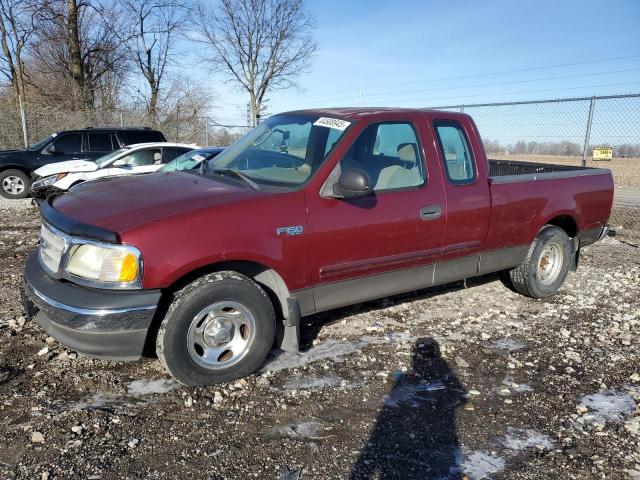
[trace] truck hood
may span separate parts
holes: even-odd
[[[112,178],[84,183],[72,189],[66,194],[53,200],[53,208],[80,222],[110,230],[120,235],[139,226],[198,209],[229,205],[244,200],[258,197],[266,194],[241,185],[236,186],[226,182],[182,172],[160,173]]]
[[[56,174],[63,173],[90,172],[98,169],[97,164],[91,161],[85,160],[71,160],[69,161],[60,162],[48,164],[35,170],[35,174],[41,177],[45,177]]]

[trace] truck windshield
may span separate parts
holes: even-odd
[[[269,185],[295,188],[305,183],[316,171],[350,125],[350,122],[340,119],[307,114],[283,114],[270,117],[216,157],[203,162],[201,172],[208,176],[215,176],[229,170],[235,170],[259,185]]]

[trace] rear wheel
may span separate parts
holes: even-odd
[[[11,169],[0,172],[0,195],[5,198],[14,199],[21,199],[26,198],[29,194],[29,189],[31,185],[31,180],[27,174],[19,170],[14,169]]]
[[[534,298],[544,298],[554,294],[560,289],[566,278],[571,264],[571,241],[565,231],[558,227],[552,226],[547,226],[539,234],[532,244],[522,264],[510,271],[509,276],[514,290],[521,294]]]
[[[273,344],[275,333],[275,315],[272,303],[266,293],[254,282],[239,273],[226,271],[207,275],[193,282],[177,294],[160,327],[156,342],[156,350],[160,360],[171,375],[182,384],[190,386],[207,385],[226,382],[249,375],[262,365]]]

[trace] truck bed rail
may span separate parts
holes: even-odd
[[[572,177],[592,175],[597,175],[610,172],[606,169],[576,166],[549,164],[533,162],[489,159],[489,175],[494,183],[508,183],[524,181],[550,179],[555,178]]]

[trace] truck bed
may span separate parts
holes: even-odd
[[[494,183],[507,183],[523,181],[570,177],[575,177],[606,173],[610,172],[607,169],[539,163],[535,162],[504,160],[497,160],[489,159],[489,175],[492,179]]]

